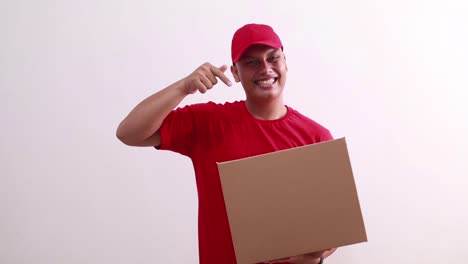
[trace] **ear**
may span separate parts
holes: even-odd
[[[286,56],[283,52],[283,55],[285,62],[286,71],[288,71],[288,68],[286,60]]]
[[[240,79],[238,73],[237,67],[233,64],[231,67],[231,72],[236,82],[240,82]]]

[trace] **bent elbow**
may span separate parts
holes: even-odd
[[[119,126],[116,131],[116,137],[123,143],[127,145],[131,145],[131,141],[128,135],[128,133],[125,133],[121,126]]]

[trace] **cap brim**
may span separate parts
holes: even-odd
[[[277,43],[274,43],[270,41],[257,41],[252,43],[251,43],[242,48],[239,53],[234,59],[233,62],[235,63],[239,61],[247,49],[255,45],[263,45],[278,49],[283,47]]]

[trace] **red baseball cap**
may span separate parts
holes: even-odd
[[[284,48],[279,37],[270,26],[262,24],[246,24],[235,32],[232,40],[231,53],[233,63],[237,63],[247,48],[253,45],[258,44],[266,45],[275,48]]]

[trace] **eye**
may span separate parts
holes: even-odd
[[[254,66],[258,64],[256,60],[248,60],[244,63],[248,66]]]
[[[274,55],[270,57],[269,60],[271,62],[275,62],[279,60],[280,59],[280,55]]]

